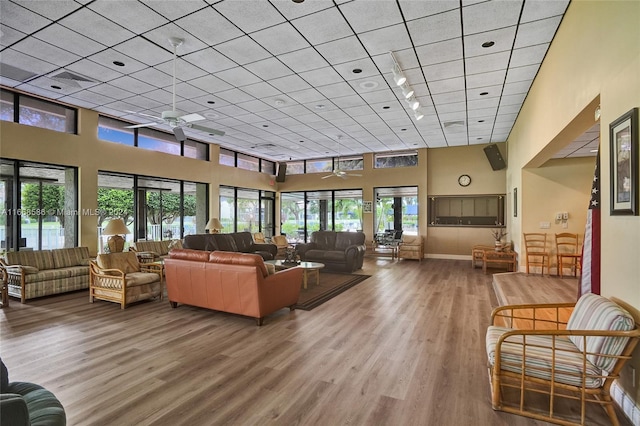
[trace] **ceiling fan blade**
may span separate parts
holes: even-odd
[[[328,175],[321,177],[321,179],[325,179],[330,178],[336,176],[335,174],[332,174]]]
[[[157,125],[162,124],[164,123],[161,121],[159,122],[155,122],[145,123],[134,125],[126,126],[123,128],[127,128],[132,129],[145,127]]]
[[[199,125],[190,123],[187,126],[193,129],[198,130],[209,133],[210,134],[220,136],[224,136],[225,132],[223,131],[218,130]]]
[[[160,120],[163,118],[156,116],[140,112],[125,110],[125,112],[141,116],[147,117],[158,120]]]
[[[186,140],[187,138],[182,128],[180,127],[174,127],[173,130],[173,132],[178,142],[182,142]]]
[[[205,120],[205,117],[201,116],[202,115],[195,113],[191,113],[193,114],[188,114],[180,116],[179,119],[183,120],[188,123],[192,122]]]

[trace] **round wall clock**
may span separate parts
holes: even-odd
[[[471,182],[471,177],[468,175],[464,174],[460,176],[459,175],[458,181],[459,185],[464,187],[469,186]]]

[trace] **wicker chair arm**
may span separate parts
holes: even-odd
[[[163,265],[151,263],[142,263],[141,262],[140,267],[141,272],[162,274],[163,269]]]

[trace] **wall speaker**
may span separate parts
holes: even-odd
[[[485,154],[491,166],[494,171],[501,170],[505,168],[506,164],[501,154],[497,145],[495,144],[490,144],[484,148]]]
[[[276,178],[276,182],[285,182],[287,164],[285,163],[278,163],[278,168]]]

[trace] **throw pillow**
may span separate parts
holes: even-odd
[[[272,275],[276,273],[275,265],[269,263],[265,263],[265,265],[267,269],[268,275]]]
[[[7,393],[9,384],[8,370],[5,364],[4,363],[0,358],[1,367],[0,372],[0,393]]]

